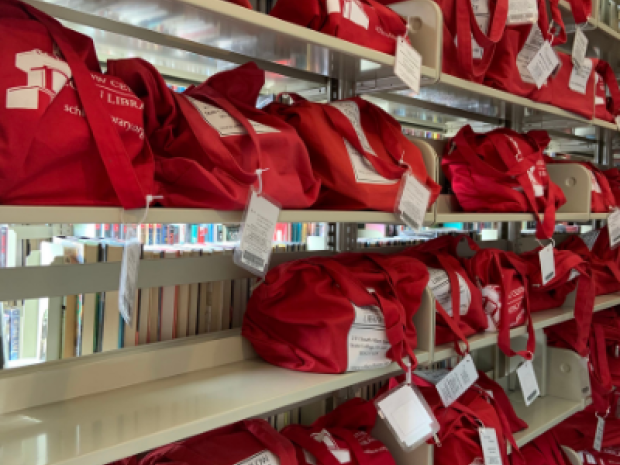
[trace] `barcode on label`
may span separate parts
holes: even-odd
[[[377,315],[365,315],[364,318],[364,322],[370,324],[383,324],[384,322],[383,318],[381,316]]]
[[[264,260],[252,253],[246,250],[243,253],[243,260],[253,266],[262,270],[264,267]]]
[[[491,457],[486,465],[502,465],[500,459],[496,457]]]
[[[548,273],[545,277],[545,281],[547,281],[547,282],[553,278],[554,274],[555,273],[552,272]]]
[[[531,402],[538,394],[538,392],[537,391],[533,391],[528,397],[527,400]]]
[[[618,235],[614,237],[613,242],[616,243],[619,241],[620,241],[620,235]]]

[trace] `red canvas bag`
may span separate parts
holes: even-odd
[[[542,276],[539,255],[542,246],[532,251],[521,254],[520,258],[527,262],[529,269],[529,286],[528,291],[531,312],[536,312],[561,307],[570,293],[577,289],[577,293],[575,299],[574,314],[579,334],[576,339],[574,350],[584,356],[588,354],[587,343],[589,337],[595,298],[594,289],[594,283],[589,263],[575,253],[565,250],[558,250],[554,248],[555,277],[545,285],[542,284]]]
[[[615,119],[620,113],[620,89],[614,72],[610,65],[605,61],[598,59],[593,59],[595,64],[596,78],[595,113],[595,118],[610,122],[615,123]]]
[[[558,107],[581,116],[587,119],[592,119],[594,116],[596,88],[596,73],[593,67],[587,81],[585,94],[570,89],[569,85],[570,79],[574,66],[571,55],[557,50],[556,51],[560,64],[555,75],[549,78],[549,86],[551,86],[551,104]]]
[[[525,461],[529,465],[571,465],[570,461],[562,450],[560,442],[553,431],[547,431],[522,447],[521,452]]]
[[[389,450],[379,441],[369,435],[375,423],[377,414],[374,404],[359,398],[354,398],[341,405],[328,414],[321,417],[310,426],[292,425],[283,429],[281,434],[290,440],[295,446],[297,453],[297,457],[299,465],[340,465],[345,462],[354,465],[396,465]]]
[[[454,0],[435,0],[443,14],[443,51],[442,72],[467,80],[481,83],[494,55],[496,45],[503,35],[508,14],[508,0],[489,0],[490,19],[488,33],[484,33],[478,24],[470,1]],[[472,37],[481,49],[481,56],[474,58],[474,49]]]
[[[429,287],[435,296],[437,313],[436,320],[436,331],[435,340],[437,345],[453,342],[457,353],[463,355],[469,351],[467,338],[472,335],[485,330],[488,326],[487,318],[482,306],[482,297],[479,289],[470,279],[466,271],[460,263],[456,255],[456,248],[461,239],[461,236],[443,236],[404,250],[402,254],[416,259],[427,265],[429,272]],[[459,292],[452,292],[452,289],[459,289]],[[454,313],[455,308],[461,309]],[[460,342],[465,343],[462,347]]]
[[[563,193],[559,187],[550,180],[543,157],[543,152],[550,140],[545,131],[531,131],[526,134],[520,134],[508,129],[497,129],[484,134],[476,134],[468,124],[462,128],[452,140],[442,158],[442,168],[462,209],[469,212],[533,212],[538,226],[536,234],[539,239],[552,237],[555,227],[555,213],[566,201]],[[538,214],[544,212],[544,219],[542,223]]]
[[[398,14],[375,0],[306,0],[302,2],[295,0],[279,0],[270,12],[271,16],[337,37],[347,41],[395,56],[397,38],[407,35],[407,23]]]
[[[529,271],[527,263],[514,253],[493,249],[481,249],[470,239],[470,247],[477,252],[472,258],[462,260],[465,268],[472,280],[476,282],[481,291],[482,297],[482,304],[488,319],[488,326],[487,331],[498,331],[498,347],[506,355],[510,357],[518,355],[531,360],[535,349],[535,335],[531,317],[528,293]],[[526,351],[514,352],[510,344],[510,328],[527,324],[528,338]]]
[[[429,206],[434,203],[441,189],[428,174],[420,150],[402,134],[400,124],[380,108],[361,98],[354,98],[326,104],[309,102],[293,94],[289,94],[296,103],[290,106],[280,103],[269,104],[265,110],[282,118],[297,129],[298,133],[307,145],[315,175],[322,181],[322,189],[314,208],[332,210],[373,210],[393,212],[402,177],[409,168],[414,176],[431,191]]]
[[[265,79],[265,73],[252,63],[216,74],[197,87],[190,87],[181,95],[168,89],[162,77],[153,66],[141,59],[129,59],[113,62],[112,70],[116,75],[121,75],[142,99],[147,107],[147,131],[157,157],[156,176],[159,194],[164,196],[162,204],[169,207],[208,208],[227,210],[240,210],[246,207],[250,187],[260,185],[257,170],[262,170],[262,187],[265,194],[286,209],[307,208],[313,204],[319,192],[320,183],[313,175],[307,150],[294,129],[281,120],[255,108],[256,101]]]
[[[240,422],[201,434],[197,436],[161,447],[151,452],[141,461],[139,465],[161,465],[168,464],[201,465],[208,463],[216,463],[220,465],[234,465],[246,462],[249,458],[255,463],[260,463],[264,465],[297,465],[294,446],[283,436],[274,429],[264,420],[254,419]]]
[[[142,103],[119,78],[101,73],[91,38],[66,28],[53,18],[18,0],[6,0],[0,6],[0,155],[0,175],[3,179],[0,195],[0,203],[18,205],[47,205],[120,206],[127,208],[144,208],[147,195],[153,193],[153,157],[144,135]]]
[[[613,194],[617,205],[620,205],[620,172],[617,168],[613,168],[603,171],[603,173],[607,180],[611,190]]]
[[[415,328],[412,319],[419,306],[411,303],[403,305],[397,297],[401,280],[411,283],[414,277],[418,303],[428,280],[428,275],[423,264],[406,257],[394,257],[402,263],[389,262],[391,269],[383,266],[380,254],[352,254],[339,258],[312,258],[286,263],[269,271],[264,282],[252,294],[243,320],[242,335],[250,341],[258,354],[269,363],[293,370],[323,373],[338,373],[383,367],[394,361],[405,367],[401,359],[409,354],[415,365],[413,350],[417,344]],[[372,345],[375,356],[363,356],[365,346],[358,341],[371,337],[378,341]]]

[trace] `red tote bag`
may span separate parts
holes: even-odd
[[[489,0],[490,17],[488,27],[488,34],[482,31],[475,15],[470,1],[454,0],[435,0],[443,14],[443,51],[442,72],[464,79],[475,82],[482,82],[495,52],[495,47],[503,35],[508,14],[508,0]]]
[[[570,461],[566,456],[561,448],[561,444],[553,431],[547,431],[530,442],[521,448],[521,452],[525,461],[529,465],[571,465]]]
[[[607,180],[611,190],[613,194],[617,205],[620,205],[620,172],[617,168],[613,168],[602,172]]]
[[[144,208],[147,195],[153,193],[153,157],[144,135],[142,103],[119,78],[101,73],[91,38],[65,28],[54,19],[26,4],[16,0],[6,0],[0,6],[0,155],[0,176],[4,179],[0,193],[0,203],[18,205],[46,205],[121,206],[125,208]]]
[[[467,338],[472,335],[485,330],[488,326],[487,318],[482,306],[482,297],[479,289],[472,281],[456,256],[456,248],[462,237],[443,236],[405,250],[401,254],[417,259],[428,267],[429,275],[429,282],[428,286],[436,299],[436,332],[435,337],[436,345],[454,342],[455,350],[462,355],[469,351]],[[459,342],[464,342],[465,352]],[[454,312],[454,308],[458,308],[459,312]],[[456,288],[459,292],[452,292]]]
[[[549,179],[543,155],[543,151],[549,143],[549,136],[543,131],[531,131],[526,134],[520,134],[508,129],[498,129],[482,134],[476,134],[468,124],[461,129],[451,141],[442,159],[442,168],[462,209],[469,212],[533,212],[538,226],[536,234],[539,239],[552,237],[555,227],[555,213],[566,201],[563,191]],[[544,213],[544,222],[540,220],[539,213]]]
[[[548,84],[551,88],[552,99],[551,104],[558,107],[588,119],[594,118],[596,87],[596,73],[593,66],[588,76],[584,92],[573,90],[569,87],[569,84],[574,67],[571,55],[557,50],[556,51],[560,64],[557,73],[549,78]]]
[[[291,95],[295,103],[289,106],[281,103],[270,104],[265,110],[282,118],[297,129],[298,133],[307,145],[315,175],[322,181],[322,189],[314,208],[334,210],[373,210],[393,212],[402,177],[407,169],[431,191],[429,206],[434,203],[440,191],[440,186],[428,175],[420,150],[402,134],[400,124],[378,107],[360,98],[354,98],[327,104],[309,102],[298,96]]]
[[[375,0],[305,0],[301,2],[297,0],[279,0],[271,11],[270,15],[282,20],[310,28],[377,51],[394,55],[396,50],[396,39],[407,34],[407,23],[398,14]]]
[[[609,63],[602,60],[593,59],[595,64],[596,80],[595,111],[595,118],[614,123],[616,122],[616,118],[620,113],[620,91],[615,74]]]
[[[423,264],[405,257],[395,257],[402,262],[396,266],[392,261],[390,271],[382,266],[383,261],[374,254],[352,254],[342,257],[343,264],[332,258],[312,258],[286,263],[269,271],[264,282],[252,294],[243,320],[242,335],[251,342],[257,353],[269,363],[293,370],[322,373],[339,373],[384,367],[395,361],[404,368],[403,357],[409,355],[415,363],[416,334],[412,319],[418,307],[410,303],[403,305],[398,299],[399,280],[414,281],[418,303],[428,280],[428,275]]]
[[[141,461],[139,465],[162,465],[166,464],[199,465],[210,463],[221,465],[237,465],[241,463],[259,463],[263,465],[297,465],[294,446],[283,436],[276,431],[263,419],[247,420],[204,433],[185,440],[161,447],[151,452]]]
[[[189,88],[181,95],[168,89],[162,77],[153,66],[141,59],[129,59],[112,62],[112,72],[123,77],[145,103],[147,115],[147,131],[157,158],[156,175],[158,193],[164,197],[161,203],[167,207],[208,208],[227,210],[240,210],[246,207],[250,186],[259,187],[257,170],[261,170],[263,192],[286,209],[306,208],[312,205],[318,196],[320,183],[313,175],[307,150],[293,128],[277,118],[255,108],[256,100],[264,83],[265,73],[252,63],[214,75],[201,85]]]
[[[355,398],[337,407],[331,412],[315,421],[311,426],[292,425],[282,429],[282,435],[289,439],[296,447],[298,463],[302,465],[339,465],[346,463],[353,465],[396,465],[389,450],[379,441],[371,436],[370,432],[374,426],[377,414],[374,404],[359,398]]]

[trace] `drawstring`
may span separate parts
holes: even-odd
[[[145,211],[141,219],[138,223],[138,226],[142,225],[147,218],[150,206],[151,203],[155,200],[159,200],[164,198],[163,196],[159,196],[147,195],[146,198],[146,202]],[[121,210],[121,224],[125,224],[124,217],[124,213],[125,209]]]

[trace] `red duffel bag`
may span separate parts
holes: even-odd
[[[193,465],[202,465],[209,463],[220,465],[237,465],[242,463],[268,465],[297,465],[295,448],[287,439],[275,430],[265,420],[255,419],[240,422],[201,434],[188,439],[161,447],[151,452],[141,461],[139,465],[162,465],[166,464]]]
[[[153,157],[144,133],[143,104],[119,78],[101,73],[91,38],[66,28],[54,19],[26,4],[16,0],[5,0],[0,5],[0,153],[0,176],[4,180],[0,189],[0,204],[45,205],[122,206],[126,208],[145,208],[146,195],[153,194]]]
[[[496,45],[503,35],[508,14],[508,0],[489,0],[488,32],[482,30],[472,6],[472,2],[460,0],[435,0],[443,14],[443,49],[442,72],[464,79],[481,83],[494,55]],[[479,21],[484,25],[484,20]]]
[[[483,308],[488,317],[488,326],[487,331],[498,331],[498,347],[506,355],[510,357],[518,355],[528,359],[532,358],[535,348],[535,336],[530,311],[528,292],[528,277],[529,269],[527,263],[514,253],[493,249],[481,249],[469,238],[470,248],[477,253],[471,258],[462,260],[470,278],[476,282],[481,291]],[[512,350],[510,340],[510,328],[527,324],[528,338],[526,351],[516,352]]]
[[[530,442],[520,449],[526,464],[531,465],[571,465],[571,463],[562,450],[560,442],[553,431],[547,431]]]
[[[404,368],[403,357],[410,356],[415,364],[416,331],[412,319],[419,306],[422,294],[428,281],[428,272],[423,264],[408,257],[384,257],[380,254],[345,254],[341,259],[346,266],[339,262],[338,258],[312,258],[285,263],[269,271],[264,282],[251,295],[243,321],[242,335],[250,341],[258,354],[269,363],[293,370],[323,373],[339,373],[384,367],[395,361]],[[410,284],[406,294],[411,300],[403,305],[396,296],[404,290],[398,284],[403,280]]]
[[[396,50],[396,39],[407,34],[407,23],[398,14],[375,0],[306,0],[302,1],[294,0],[279,0],[270,12],[271,16],[337,37],[347,41],[385,53],[394,55]]]
[[[289,94],[295,103],[291,106],[280,103],[272,103],[264,109],[282,118],[297,129],[298,133],[307,145],[315,174],[322,181],[322,189],[314,208],[321,209],[394,211],[401,180],[407,169],[411,169],[412,174],[431,191],[429,206],[434,203],[441,189],[428,174],[419,148],[402,134],[400,124],[377,106],[361,98],[354,98],[326,104],[309,102],[294,94]]]
[[[283,429],[281,434],[290,440],[295,446],[297,453],[297,460],[300,465],[339,465],[343,464],[360,465],[396,465],[389,450],[378,440],[372,437],[370,433],[375,424],[377,413],[374,403],[358,398],[354,398],[341,405],[328,414],[321,417],[310,426],[292,425]]]
[[[443,236],[404,250],[402,254],[418,259],[428,267],[429,275],[429,281],[428,286],[436,299],[436,327],[435,340],[436,346],[454,341],[455,349],[461,355],[469,352],[467,337],[485,330],[488,326],[487,317],[482,306],[482,297],[480,291],[470,279],[466,271],[460,263],[456,255],[456,248],[462,236]],[[459,289],[459,292],[452,292],[453,289]],[[455,308],[459,308],[459,312],[454,312]],[[464,342],[464,347],[460,346],[460,342]]]
[[[550,141],[546,131],[531,131],[526,134],[520,134],[508,129],[498,129],[482,134],[476,134],[469,125],[463,127],[451,141],[442,159],[442,168],[462,209],[468,212],[533,212],[538,226],[536,234],[539,239],[552,237],[555,227],[555,213],[566,201],[563,193],[559,187],[550,180],[542,153]],[[539,212],[544,214],[544,222],[540,221]]]
[[[614,123],[616,122],[616,116],[620,115],[620,91],[616,77],[614,72],[610,65],[605,61],[598,59],[592,59],[595,64],[596,78],[595,113],[595,118]]]
[[[596,213],[609,213],[616,205],[616,201],[608,182],[607,178],[604,173],[593,164],[589,162],[580,162],[568,160],[563,160],[546,156],[544,161],[548,164],[577,163],[586,168],[590,174],[592,187],[591,192],[591,212]]]
[[[147,132],[157,158],[156,173],[159,194],[164,196],[162,204],[170,207],[209,208],[225,210],[240,210],[246,207],[250,187],[260,185],[258,170],[262,170],[262,187],[265,194],[286,209],[307,208],[313,204],[319,192],[320,182],[314,177],[307,150],[294,129],[279,119],[256,108],[255,104],[265,79],[265,73],[252,63],[216,74],[197,87],[190,87],[182,95],[169,90],[163,78],[153,66],[141,59],[128,59],[110,62],[110,71],[122,77],[145,103]]]
[[[579,333],[577,337],[574,349],[584,357],[588,352],[587,346],[594,307],[594,283],[591,271],[590,264],[578,255],[570,251],[554,249],[555,275],[547,284],[543,285],[539,253],[542,246],[529,252],[521,254],[521,258],[528,263],[529,271],[529,287],[528,292],[531,312],[541,311],[561,307],[570,293],[577,289],[574,307],[574,315]]]

